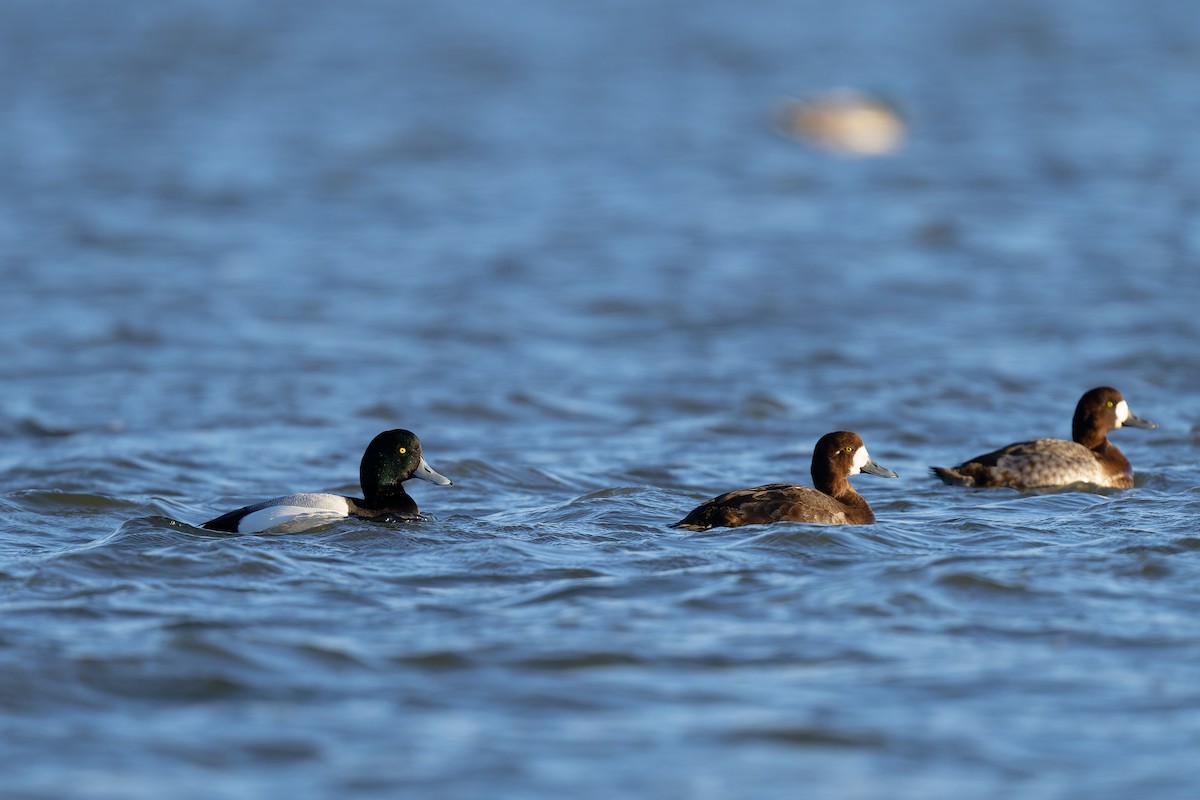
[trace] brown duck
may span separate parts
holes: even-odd
[[[702,531],[715,527],[731,527],[787,521],[833,525],[874,523],[875,516],[867,503],[848,482],[847,477],[861,472],[886,477],[897,477],[896,473],[878,464],[871,459],[861,438],[854,432],[838,431],[824,435],[817,443],[813,453],[811,471],[814,487],[780,483],[732,491],[704,502],[671,527]]]
[[[1072,441],[1050,438],[1015,443],[969,460],[953,468],[931,467],[932,472],[947,484],[971,487],[1008,487],[1020,490],[1059,487],[1077,483],[1093,484],[1100,487],[1129,488],[1133,486],[1132,468],[1126,456],[1106,438],[1109,432],[1123,427],[1156,428],[1156,423],[1135,416],[1120,393],[1111,387],[1098,387],[1085,393],[1077,404],[1072,423]]]

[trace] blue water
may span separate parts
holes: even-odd
[[[722,2],[281,2],[14,0],[0,5],[0,766],[5,798],[498,797],[1192,798],[1200,738],[1200,225],[1200,151],[1196,147],[1200,22],[1190,2]],[[1137,488],[1123,492],[967,492],[940,485],[926,470],[1032,436],[1065,436],[1080,393],[1108,383],[1160,428],[1113,434],[1135,467]],[[194,526],[236,506],[295,491],[355,492],[359,455],[376,432],[397,426],[417,431],[429,462],[455,485],[410,487],[430,522],[389,525],[349,521],[297,536],[213,536]],[[867,529],[779,525],[691,534],[666,528],[706,496],[772,481],[806,482],[812,443],[831,429],[854,429],[899,480],[853,478],[880,521]],[[838,158],[775,132],[778,104],[842,85],[882,93],[904,112],[905,147],[885,158]]]

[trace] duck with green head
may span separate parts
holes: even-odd
[[[451,485],[451,481],[431,468],[423,457],[419,440],[411,431],[396,429],[380,433],[368,445],[360,463],[360,483],[365,497],[357,498],[327,493],[301,493],[276,498],[234,510],[202,524],[204,529],[235,533],[294,533],[347,517],[378,520],[391,519],[420,519],[417,504],[403,487],[403,482],[412,478],[419,478],[441,486]]]

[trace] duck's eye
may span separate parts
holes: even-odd
[[[854,449],[852,446],[848,446],[844,448],[844,452],[848,454],[853,453]]]
[[[1110,408],[1111,408],[1115,405],[1114,404],[1111,400],[1106,402],[1106,406]]]
[[[398,454],[403,455],[407,453],[407,448],[402,446],[398,448]]]

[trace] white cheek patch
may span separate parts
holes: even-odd
[[[1127,402],[1124,400],[1120,400],[1117,404],[1115,408],[1116,424],[1116,428],[1120,428],[1126,420],[1130,417],[1130,413]]]
[[[861,468],[871,461],[870,457],[865,446],[862,446],[855,452],[852,463],[852,471],[848,474],[855,475],[861,473]]]

